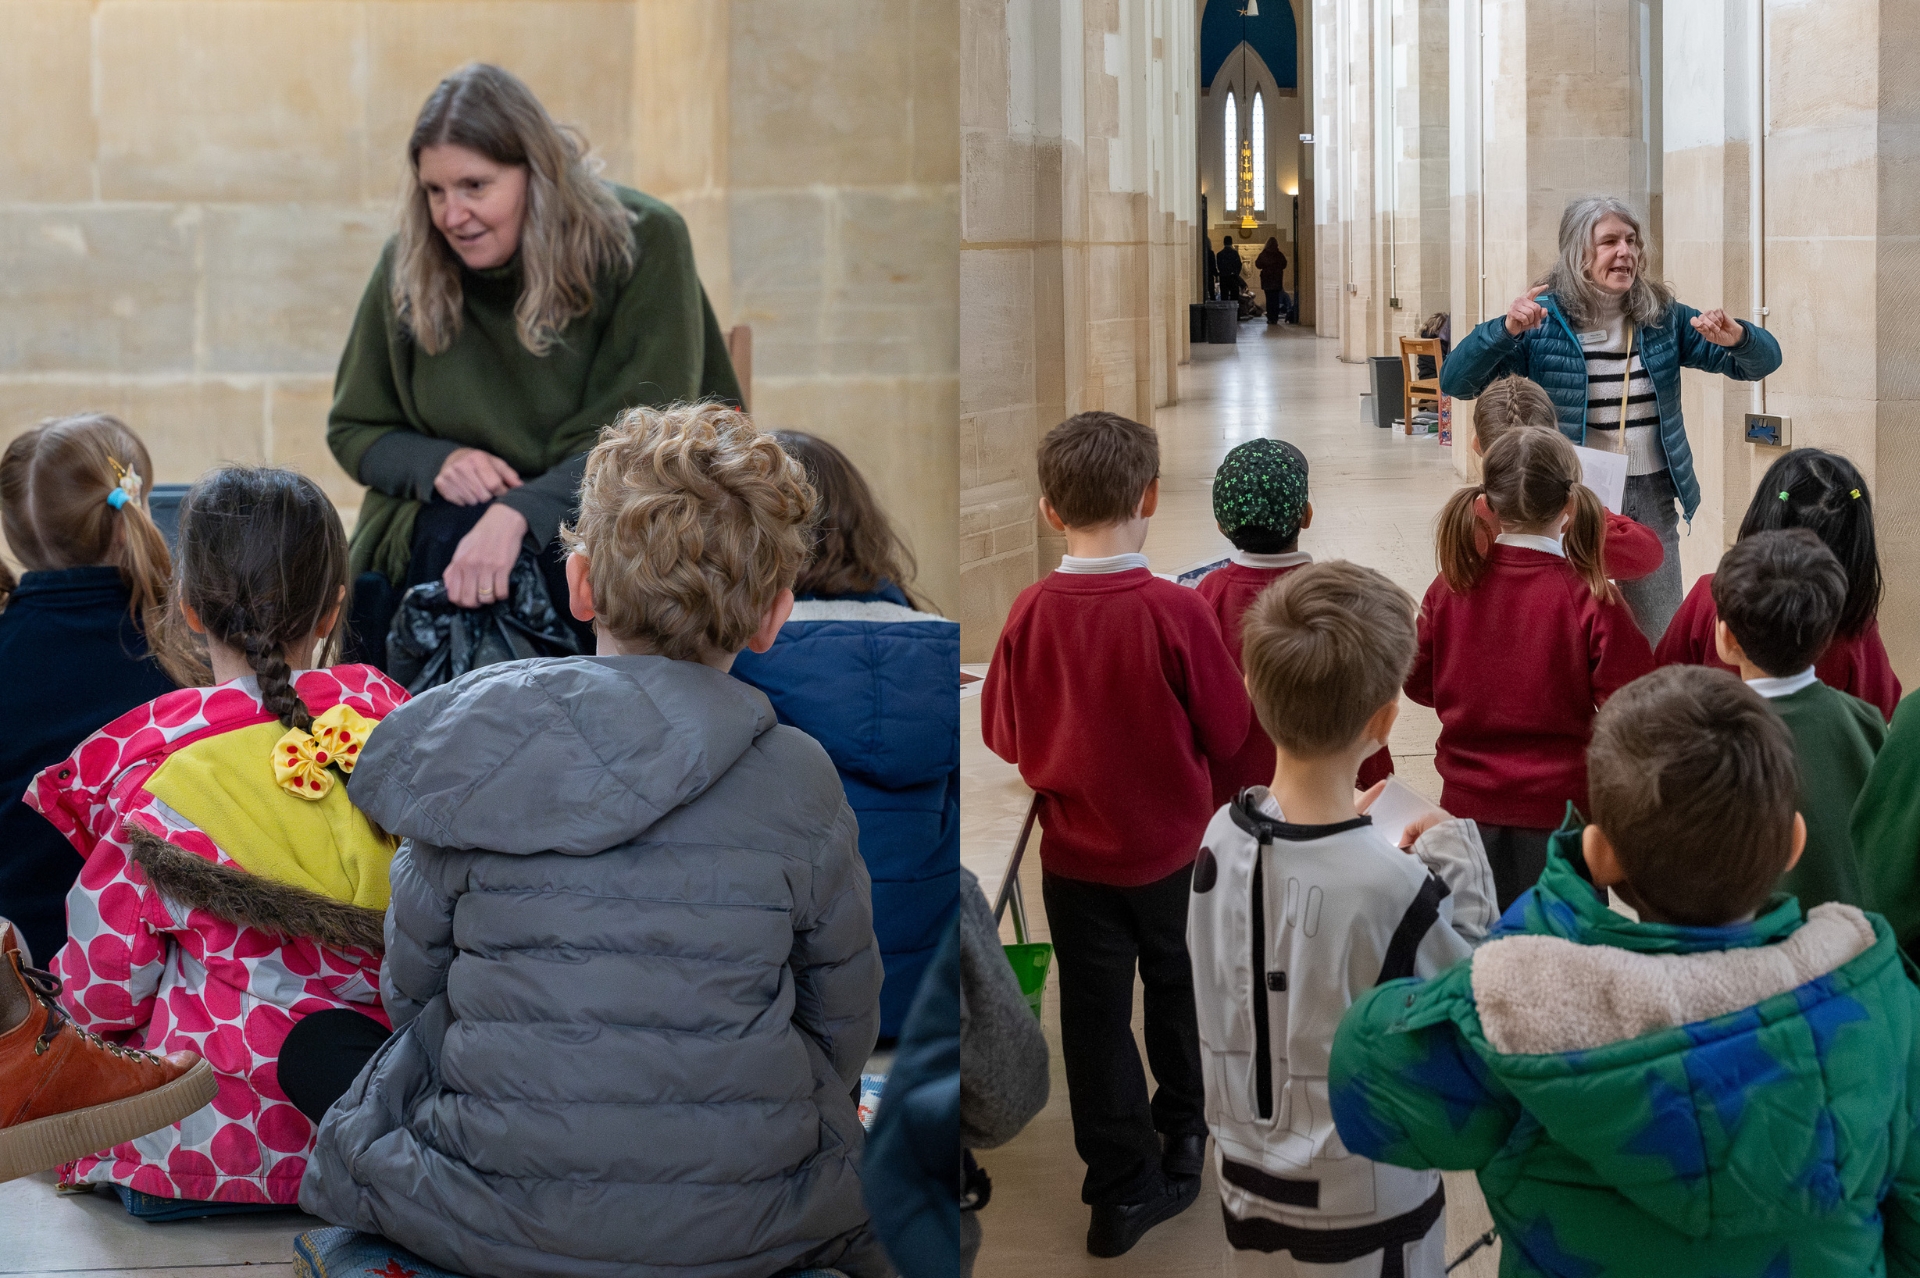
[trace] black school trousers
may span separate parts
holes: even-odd
[[[1142,1200],[1161,1182],[1159,1135],[1205,1135],[1204,1094],[1190,961],[1186,941],[1191,864],[1157,882],[1127,889],[1044,874],[1043,895],[1059,981],[1063,1053],[1076,1151],[1087,1167],[1081,1197],[1089,1205],[1117,1205]],[[1136,967],[1144,990],[1144,1034],[1148,1061],[1157,1085],[1151,1100],[1131,1024]]]
[[[1504,914],[1517,898],[1534,886],[1545,867],[1549,843],[1553,830],[1489,824],[1482,822],[1478,826],[1495,882],[1498,909]]]

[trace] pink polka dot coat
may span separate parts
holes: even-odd
[[[38,774],[25,800],[57,826],[87,861],[68,899],[70,940],[50,966],[64,984],[59,1000],[79,1025],[111,1041],[158,1052],[195,1050],[216,1070],[220,1089],[213,1103],[173,1126],[85,1158],[65,1169],[72,1183],[116,1183],[159,1196],[209,1201],[295,1204],[315,1135],[313,1126],[287,1099],[278,1084],[277,1053],[294,1022],[320,1009],[352,1007],[390,1026],[379,997],[380,954],[336,948],[310,938],[269,934],[163,898],[129,856],[134,827],[222,867],[240,868],[209,836],[145,790],[145,782],[171,753],[211,736],[272,721],[249,680],[172,692],[121,716],[83,742],[70,758]],[[374,720],[408,699],[404,690],[371,667],[350,665],[305,672],[295,686],[315,716],[341,702]]]

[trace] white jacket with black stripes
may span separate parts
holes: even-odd
[[[1189,928],[1208,1123],[1216,1144],[1216,1168],[1233,1245],[1263,1251],[1311,1249],[1342,1260],[1422,1237],[1442,1213],[1438,1172],[1389,1167],[1348,1152],[1336,1132],[1328,1098],[1329,1051],[1340,1019],[1356,997],[1386,980],[1435,974],[1468,955],[1497,918],[1493,879],[1477,828],[1470,820],[1448,820],[1421,835],[1410,855],[1389,843],[1365,817],[1329,826],[1287,824],[1267,789],[1255,786],[1218,811],[1208,827],[1193,873]]]

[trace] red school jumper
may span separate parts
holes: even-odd
[[[1404,690],[1415,701],[1435,708],[1442,723],[1435,763],[1444,783],[1441,805],[1451,814],[1494,825],[1553,830],[1562,823],[1568,801],[1585,811],[1587,800],[1585,754],[1596,709],[1617,689],[1654,668],[1652,653],[1625,603],[1598,601],[1566,559],[1543,550],[1496,544],[1480,581],[1466,594],[1457,594],[1439,577],[1426,592],[1419,623],[1419,652]]]
[[[1293,562],[1273,567],[1255,567],[1233,562],[1204,576],[1195,588],[1214,610],[1235,666],[1243,670],[1241,625],[1245,612],[1260,593],[1289,572],[1312,561],[1311,556],[1300,551]],[[1213,800],[1216,808],[1227,803],[1246,786],[1268,784],[1275,774],[1277,758],[1274,744],[1256,721],[1246,743],[1231,762],[1213,766]],[[1393,761],[1385,746],[1361,762],[1356,784],[1362,791],[1393,774]]]
[[[1857,636],[1836,635],[1815,665],[1820,682],[1873,704],[1889,722],[1901,697],[1901,683],[1893,671],[1875,619]],[[1738,672],[1718,659],[1715,638],[1717,612],[1711,593],[1712,573],[1700,578],[1675,614],[1656,651],[1657,665],[1694,664]]]
[[[1020,594],[1001,633],[982,692],[982,730],[989,749],[1019,767],[1022,777],[1040,796],[1041,856],[1046,871],[1070,879],[1126,888],[1159,881],[1192,861],[1214,810],[1208,762],[1231,760],[1254,728],[1251,706],[1211,609],[1195,592],[1138,568],[1103,574],[1053,573]]]

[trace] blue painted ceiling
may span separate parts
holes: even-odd
[[[1243,17],[1239,12],[1245,0],[1209,0],[1202,18],[1200,83],[1210,88],[1221,67],[1244,40],[1265,61],[1280,88],[1297,88],[1297,33],[1290,0],[1264,0],[1258,17]]]

